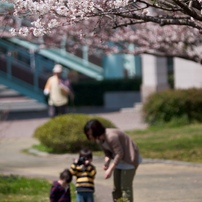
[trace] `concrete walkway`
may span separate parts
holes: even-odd
[[[59,172],[70,165],[77,154],[53,155],[49,155],[42,153],[35,155],[26,154],[21,151],[24,149],[30,148],[33,144],[38,144],[37,140],[32,138],[32,134],[37,127],[47,121],[48,117],[36,118],[21,118],[19,119],[2,122],[0,124],[0,173],[9,174],[17,174],[25,176],[31,176],[49,179],[50,180],[57,179]],[[201,190],[202,184],[202,164],[196,164],[180,162],[144,159],[138,170],[134,182],[134,201],[143,202],[202,202],[202,194]],[[93,112],[95,114],[109,119],[123,130],[140,129],[145,127],[145,124],[143,123],[139,112],[131,110],[126,110],[122,112],[113,112],[109,113]],[[94,163],[97,168],[96,185],[96,202],[111,202],[112,179],[105,180],[102,168],[103,157],[94,157]],[[48,194],[49,190],[47,190],[47,202],[48,200]]]

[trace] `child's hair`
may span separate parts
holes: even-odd
[[[84,149],[81,149],[79,154],[79,158],[81,158],[81,157],[88,160],[92,160],[93,157],[92,152],[91,150],[87,148],[82,148]]]
[[[60,178],[61,180],[65,180],[66,183],[70,183],[72,180],[72,175],[70,171],[68,170],[70,169],[65,169],[64,171],[60,173]]]

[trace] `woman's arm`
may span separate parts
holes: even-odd
[[[104,163],[104,170],[107,170],[109,167],[111,159],[107,156],[105,156]]]
[[[106,179],[110,178],[116,166],[120,161],[123,157],[123,152],[124,154],[123,150],[122,145],[119,139],[119,136],[118,131],[113,131],[115,132],[111,133],[108,139],[108,143],[110,147],[112,150],[114,156],[113,161],[106,171],[105,174],[105,179]]]
[[[115,166],[122,160],[124,155],[124,151],[123,147],[119,138],[119,131],[113,131],[115,132],[111,133],[109,138],[108,139],[109,142],[108,143],[111,149],[112,149],[113,155],[113,162],[115,165]]]

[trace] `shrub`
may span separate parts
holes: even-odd
[[[51,148],[52,153],[71,153],[78,152],[81,148],[85,146],[88,147],[93,150],[96,151],[100,149],[98,145],[89,141],[86,137],[83,131],[83,128],[86,122],[91,119],[94,118],[98,119],[105,127],[114,127],[116,126],[109,121],[103,118],[96,116],[90,116],[82,114],[68,114],[66,115],[62,115],[51,119],[47,122],[41,126],[36,129],[33,136],[38,139],[41,143],[49,148]]]
[[[150,96],[144,104],[143,109],[145,121],[150,124],[165,123],[176,122],[178,119],[180,124],[184,124],[196,122],[202,122],[202,89],[189,89],[187,90],[169,90],[162,92],[156,93]]]

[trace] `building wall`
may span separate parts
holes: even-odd
[[[121,92],[109,92],[105,93],[104,98],[104,104],[105,108],[110,109],[130,108],[134,107],[135,103],[140,103],[141,101],[141,97],[140,92],[130,91],[123,91]]]
[[[168,80],[167,76],[168,72],[167,63],[167,59],[164,57],[157,57],[152,55],[144,54],[142,56],[142,80],[143,80],[141,88],[141,93],[142,101],[145,102],[149,95],[153,93],[162,91],[166,89],[168,89]]]
[[[178,58],[175,58],[174,61],[174,85],[175,89],[186,89],[195,87],[196,88],[201,88],[202,86],[202,65],[194,62]]]
[[[104,56],[103,60],[104,76],[105,79],[114,79],[123,78],[124,71],[123,66],[123,55],[121,54],[112,54]]]
[[[129,78],[133,78],[136,76],[141,76],[141,60],[140,56],[138,56],[127,54],[112,54],[104,56],[103,60],[104,76],[105,79],[118,79]]]

